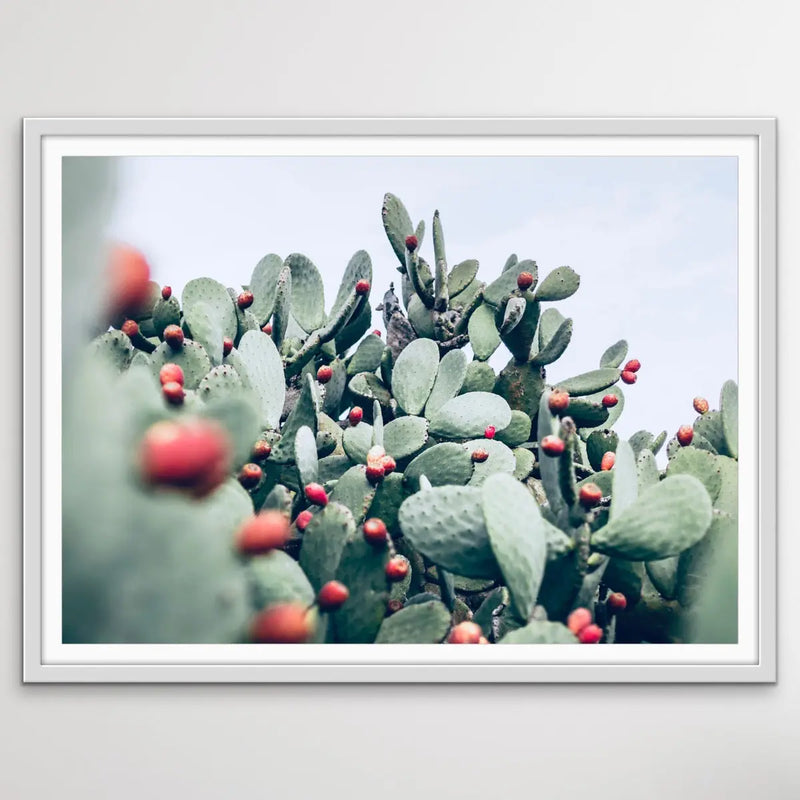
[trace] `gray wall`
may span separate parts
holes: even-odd
[[[371,0],[303,3],[70,0],[5,0],[0,7],[0,238],[5,280],[0,338],[17,362],[20,324],[20,120],[21,116],[498,115],[766,115],[779,117],[779,246],[781,331],[788,336],[800,281],[800,111],[793,76],[800,72],[795,5],[777,0],[644,3],[638,0],[558,3],[412,0],[386,5]],[[42,798],[227,797],[244,788],[279,798],[453,795],[462,798],[505,796],[573,797],[585,791],[595,798],[750,798],[755,791],[777,800],[800,795],[796,757],[800,736],[797,720],[800,646],[793,618],[800,593],[793,571],[800,558],[800,539],[787,502],[780,507],[779,678],[778,686],[284,687],[24,687],[20,686],[19,395],[12,379],[2,394],[0,482],[5,495],[0,577],[5,599],[0,606],[0,796],[11,798]],[[790,345],[782,345],[782,398],[797,397],[797,374],[789,369]],[[787,500],[798,475],[784,446],[779,492]],[[778,421],[786,443],[798,443],[786,401]]]

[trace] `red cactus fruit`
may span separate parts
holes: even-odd
[[[568,408],[570,400],[569,394],[563,390],[555,389],[550,394],[548,402],[548,406],[550,411],[556,414],[562,413]]]
[[[485,428],[484,433],[484,438],[489,439],[493,439],[496,434],[496,426],[490,425]]]
[[[273,335],[272,334],[272,325],[268,323],[261,328],[262,332],[269,336]]]
[[[144,435],[139,452],[141,475],[147,484],[187,490],[199,497],[207,495],[223,482],[231,469],[232,451],[231,443],[225,430],[217,423],[211,420],[193,420],[189,421],[160,421],[151,426]]]
[[[324,365],[319,367],[316,377],[319,382],[323,384],[329,382],[332,377],[333,373],[332,368],[328,365]]]
[[[132,320],[126,320],[121,327],[122,332],[131,337],[137,336],[139,333],[139,327],[136,321]]]
[[[578,635],[579,642],[586,644],[594,644],[601,641],[603,634],[603,630],[598,626],[594,624],[590,624],[581,630]]]
[[[614,467],[615,461],[615,453],[611,451],[607,451],[602,457],[601,462],[601,470],[606,471],[610,470]]]
[[[313,623],[307,608],[303,604],[295,602],[287,602],[273,605],[263,610],[253,619],[250,629],[250,637],[253,642],[260,643],[276,643],[297,644],[306,643],[313,633]]]
[[[517,286],[521,291],[525,291],[531,287],[533,283],[534,279],[532,273],[526,271],[520,273],[517,277]]]
[[[628,371],[635,373],[639,371],[641,367],[641,362],[637,359],[631,359],[624,365],[623,370]]]
[[[382,335],[381,331],[377,329],[374,329],[371,333],[376,336],[380,338]]]
[[[371,286],[369,281],[362,279],[357,282],[355,289],[357,295],[366,295],[370,290]]]
[[[237,304],[240,309],[244,310],[248,308],[252,305],[254,301],[254,297],[252,291],[246,290],[240,293],[237,298]]]
[[[162,389],[163,396],[168,403],[172,405],[179,405],[183,404],[185,397],[185,392],[182,384],[175,381],[169,381],[163,384]]]
[[[236,535],[236,546],[239,552],[245,555],[254,555],[261,554],[284,547],[290,536],[290,526],[287,517],[281,512],[274,510],[267,510],[249,518],[240,527]]]
[[[164,300],[169,300],[172,295],[172,288],[169,286],[164,286],[161,291],[161,295]]]
[[[271,446],[269,442],[263,439],[255,442],[252,452],[254,459],[261,461],[266,460],[271,454]]]
[[[607,602],[608,607],[615,612],[624,611],[627,606],[627,600],[625,595],[620,592],[613,592],[608,595]]]
[[[356,426],[362,421],[363,417],[363,409],[358,406],[353,406],[348,415],[348,420],[351,426]]]
[[[635,372],[627,370],[621,371],[621,380],[625,383],[630,385],[635,384],[637,380],[637,376]]]
[[[408,560],[402,556],[398,555],[391,558],[387,563],[385,569],[386,578],[391,582],[397,582],[401,581],[408,575],[410,567]]]
[[[694,432],[691,425],[683,425],[678,430],[677,435],[677,439],[680,445],[685,447],[691,445],[693,440]]]
[[[365,470],[366,477],[370,484],[375,485],[379,483],[384,479],[385,471],[382,461],[367,464]]]
[[[304,492],[307,500],[312,504],[324,507],[328,502],[328,497],[322,485],[315,483],[310,483],[304,487]]]
[[[592,614],[587,608],[581,607],[571,612],[567,619],[567,626],[573,634],[578,635],[581,631],[592,623]]]
[[[304,531],[313,518],[312,512],[308,510],[302,510],[297,516],[295,520],[295,524],[298,530]]]
[[[557,456],[563,453],[565,449],[565,443],[560,437],[553,435],[549,435],[544,437],[540,443],[540,448],[547,456]]]
[[[238,478],[240,483],[244,488],[249,489],[254,488],[261,480],[263,473],[261,467],[254,463],[247,463],[241,469]]]
[[[702,415],[707,413],[709,409],[709,405],[708,401],[704,398],[699,396],[694,398],[693,403],[693,408],[697,413]]]
[[[447,639],[450,644],[478,644],[483,636],[482,628],[476,623],[471,621],[463,621],[453,627]]]
[[[395,471],[396,467],[396,462],[394,458],[390,456],[386,455],[382,459],[381,463],[384,471],[384,475],[388,475]]]
[[[609,393],[602,398],[602,405],[606,408],[612,408],[616,406],[619,402],[619,398],[614,394]]]
[[[388,539],[388,531],[385,522],[378,518],[370,518],[365,521],[363,525],[363,533],[365,540],[374,545],[385,545]]]
[[[416,235],[410,235],[405,238],[405,245],[409,252],[414,252],[417,248],[419,243]]]
[[[150,294],[150,267],[142,253],[134,248],[126,245],[116,245],[111,250],[107,267],[108,307],[111,314],[115,316],[124,312],[138,310],[147,300]]]
[[[349,589],[342,583],[335,580],[331,580],[322,586],[317,596],[317,602],[321,610],[330,611],[338,610],[349,598]]]
[[[172,382],[176,382],[183,386],[184,382],[184,374],[182,369],[179,365],[172,363],[163,365],[159,372],[159,378],[162,385]]]
[[[473,462],[478,463],[483,463],[489,458],[489,454],[487,450],[481,448],[477,448],[472,451],[471,458]]]
[[[403,608],[403,602],[398,599],[393,599],[388,601],[387,606],[387,617],[395,613]]]
[[[163,336],[164,340],[173,350],[179,350],[183,346],[184,340],[184,333],[180,326],[176,325],[169,325],[164,329]]]
[[[595,483],[588,483],[581,487],[579,493],[579,502],[587,509],[596,506],[602,498],[602,491]]]
[[[223,340],[223,356],[228,356],[232,351],[234,344],[233,339],[229,337],[225,337]]]

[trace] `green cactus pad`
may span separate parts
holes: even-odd
[[[128,369],[134,356],[135,351],[128,336],[118,330],[111,330],[93,340],[91,352],[97,359],[101,360],[117,371],[122,371]]]
[[[436,332],[433,320],[433,315],[431,309],[427,308],[421,300],[418,295],[414,294],[410,299],[408,305],[408,318],[417,335],[422,338],[433,339]]]
[[[565,351],[570,343],[573,331],[573,323],[572,319],[565,319],[549,339],[544,347],[540,347],[538,352],[532,360],[532,364],[536,366],[543,366],[555,362]]]
[[[184,385],[187,390],[196,390],[205,376],[211,369],[211,362],[204,348],[199,344],[191,340],[184,340],[183,344],[179,350],[174,350],[166,343],[160,344],[150,356],[151,367],[154,375],[158,376],[161,368],[168,363],[174,363],[182,368],[184,375]]]
[[[702,447],[704,442],[708,443],[712,447],[714,452],[723,455],[730,455],[728,451],[723,424],[722,414],[718,411],[710,411],[696,419],[693,427],[695,435],[692,442],[693,446],[698,447]]]
[[[639,490],[640,494],[647,487],[657,484],[660,480],[660,472],[657,465],[654,454],[649,450],[646,449],[639,453],[636,460]]]
[[[335,454],[320,458],[318,466],[319,470],[319,482],[324,485],[332,481],[338,481],[345,472],[352,467],[352,461],[345,455],[340,455]]]
[[[492,633],[492,624],[494,617],[494,612],[506,603],[511,602],[506,588],[501,586],[489,592],[473,615],[473,621],[481,627],[484,635],[488,638]]]
[[[243,384],[241,378],[233,367],[223,364],[212,369],[202,380],[197,389],[197,394],[203,401],[207,401],[241,395],[243,391]]]
[[[435,381],[439,365],[439,356],[437,344],[429,339],[417,339],[409,344],[402,352],[394,365],[392,375],[392,392],[400,407],[410,414],[415,415],[421,413],[430,394]]]
[[[602,368],[619,368],[628,353],[628,342],[625,340],[620,340],[609,347],[601,356],[599,366]]]
[[[344,546],[335,577],[349,589],[350,597],[333,616],[336,640],[347,643],[373,643],[383,621],[389,594],[385,568],[390,556],[388,548],[376,548],[365,540],[358,528],[349,537]]]
[[[470,306],[475,301],[478,294],[485,288],[485,284],[481,281],[476,279],[470,282],[462,291],[455,295],[451,296],[450,301],[451,308],[465,309]]]
[[[445,606],[437,600],[412,605],[402,609],[384,620],[381,625],[375,640],[375,644],[436,644],[441,642],[448,633],[451,621],[450,614]]]
[[[399,461],[412,456],[419,452],[424,447],[428,440],[428,421],[423,417],[406,416],[398,418],[390,422],[385,426],[383,436],[386,453]]]
[[[475,357],[479,360],[486,361],[495,351],[502,341],[495,325],[494,312],[489,305],[483,303],[470,316],[468,324],[468,332]]]
[[[401,264],[405,265],[406,252],[405,239],[414,233],[414,227],[408,212],[400,199],[392,194],[388,193],[384,196],[382,210],[382,219],[385,232],[394,251]]]
[[[606,471],[597,472],[583,479],[577,483],[578,490],[583,486],[592,483],[598,486],[605,497],[612,495],[612,488],[614,477],[614,470]]]
[[[307,425],[316,436],[317,426],[317,411],[315,393],[315,382],[310,375],[306,375],[301,390],[294,407],[287,418],[282,429],[282,438],[273,448],[271,458],[278,463],[288,463],[295,460],[295,438],[300,428]]]
[[[497,644],[578,644],[578,640],[564,624],[543,620],[535,620],[522,627],[511,631],[501,638]]]
[[[464,381],[468,365],[468,359],[466,353],[461,349],[456,349],[448,352],[443,356],[439,364],[437,375],[432,389],[425,406],[425,414],[428,418],[447,401],[458,395]]]
[[[712,519],[711,502],[703,485],[694,477],[687,475],[679,475],[665,480],[643,492],[635,502],[612,520],[609,524],[593,534],[591,544],[594,549],[605,554],[637,561],[657,560],[678,554],[700,541],[708,529]],[[617,452],[618,463],[623,450],[621,442]]]
[[[248,331],[240,340],[238,348],[239,358],[245,365],[247,383],[254,391],[260,402],[263,422],[266,426],[274,429],[278,427],[285,400],[285,382],[281,358],[272,339],[257,331]]]
[[[277,282],[283,267],[283,260],[277,254],[268,254],[259,261],[254,268],[249,285],[254,297],[254,301],[250,309],[260,325],[266,324],[273,312],[276,294]]]
[[[220,422],[227,431],[232,441],[234,452],[233,465],[235,469],[252,460],[252,451],[253,445],[258,437],[260,428],[258,410],[254,402],[245,393],[240,395],[211,398],[198,410],[201,416]]]
[[[379,402],[376,399],[373,403],[373,421],[372,444],[374,446],[384,446],[384,433],[383,435],[384,424],[383,420],[382,409]]]
[[[738,458],[738,385],[730,379],[722,387],[720,403],[720,410],[722,421],[722,428],[725,441],[727,454],[734,459]]]
[[[344,451],[351,460],[357,464],[366,464],[367,454],[373,443],[373,427],[367,423],[362,421],[355,425],[344,429],[342,437],[342,444]]]
[[[406,496],[402,473],[394,472],[389,475],[378,485],[371,503],[365,517],[369,518],[376,517],[384,521],[390,534],[394,536],[399,534],[398,519],[399,508]]]
[[[673,556],[668,558],[655,561],[645,562],[645,568],[648,576],[653,585],[662,597],[668,600],[672,600],[676,598],[677,594],[677,573],[680,556]]]
[[[348,384],[348,388],[357,398],[362,405],[366,401],[378,400],[383,407],[388,407],[392,398],[388,390],[381,380],[374,373],[360,373],[351,378]]]
[[[616,396],[618,401],[616,405],[610,408],[606,409],[608,413],[607,417],[601,425],[595,427],[583,426],[580,431],[582,438],[587,439],[592,432],[600,428],[610,428],[617,422],[621,415],[624,408],[625,402],[624,395],[618,384],[605,390],[580,398],[582,400],[592,404],[601,403],[604,396],[610,394]]]
[[[519,274],[523,272],[529,272],[533,275],[534,281],[533,285],[535,288],[538,272],[536,262],[531,260],[524,260],[515,264],[508,269],[502,272],[500,276],[488,285],[485,290],[484,297],[485,301],[495,307],[499,307],[508,296],[517,290],[517,279]]]
[[[335,578],[342,552],[346,541],[355,536],[356,530],[355,521],[349,509],[337,502],[329,502],[326,507],[315,513],[304,532],[299,560],[299,564],[316,592],[326,583]]]
[[[539,450],[539,466],[542,483],[545,491],[549,506],[555,516],[560,519],[566,512],[566,505],[562,494],[559,473],[560,457],[547,455]],[[537,433],[537,439],[540,443],[546,436],[558,436],[560,426],[559,419],[549,409],[550,389],[542,393],[539,403]]]
[[[511,421],[511,408],[503,397],[487,392],[472,392],[457,396],[448,401],[430,418],[430,430],[432,434],[448,438],[456,438],[460,439],[482,435],[487,426],[491,425],[498,429],[504,429]]]
[[[171,296],[166,300],[159,297],[153,308],[152,324],[155,333],[159,338],[163,339],[163,332],[166,327],[170,325],[180,325],[181,319],[181,315],[180,304],[175,296]]]
[[[639,494],[638,474],[635,454],[629,443],[623,440],[617,442],[615,464],[612,474],[612,501],[610,511],[610,519],[615,520],[627,509],[635,504]]]
[[[515,359],[519,362],[524,362],[529,360],[538,325],[540,313],[540,304],[529,297],[525,301],[525,308],[524,313],[518,324],[511,329],[503,333],[501,337],[504,343]]]
[[[509,447],[499,441],[481,438],[465,442],[463,446],[470,454],[477,449],[485,450],[490,455],[486,461],[474,463],[473,474],[469,482],[471,486],[482,486],[488,477],[496,473],[512,474],[516,468],[516,459]]]
[[[448,277],[448,292],[451,298],[463,291],[476,277],[479,267],[479,261],[472,259],[468,259],[454,266]]]
[[[310,332],[322,327],[325,321],[324,296],[324,288],[321,276],[317,268],[307,256],[297,253],[292,253],[285,259],[284,266],[288,266],[291,272],[291,299],[292,313],[299,324],[304,330]]]
[[[497,379],[495,391],[504,397],[511,408],[524,412],[533,419],[537,415],[540,399],[545,388],[545,384],[540,369],[528,363],[518,364],[512,359],[500,373]]]
[[[523,482],[531,473],[535,465],[535,458],[533,454],[530,450],[519,447],[512,450],[515,460],[515,466],[513,474],[516,479]]]
[[[555,307],[549,307],[541,313],[538,331],[538,349],[540,352],[546,348],[566,319]]]
[[[601,368],[558,382],[558,387],[569,393],[571,397],[576,397],[594,394],[610,387],[619,380],[620,370],[613,368]]]
[[[149,374],[151,371],[150,360],[149,355],[140,350],[136,350],[130,363],[130,368],[137,368],[137,367],[146,369]]]
[[[492,553],[481,507],[482,498],[480,489],[469,486],[441,486],[421,490],[404,501],[400,508],[399,521],[402,532],[416,550],[439,566],[456,574],[477,578],[494,577],[497,572],[497,565]]]
[[[565,299],[571,296],[578,290],[580,283],[580,276],[567,266],[561,266],[549,273],[539,285],[535,294],[537,301],[557,301]]]
[[[681,447],[669,461],[666,472],[667,476],[671,476],[679,474],[688,474],[698,478],[705,487],[713,504],[716,504],[722,484],[722,476],[721,457],[716,456],[709,452],[692,447]]]
[[[315,592],[305,573],[299,564],[283,551],[276,550],[269,553],[252,558],[247,565],[247,575],[253,609],[257,611],[277,603],[296,602],[309,606],[314,600]]]
[[[337,502],[347,507],[351,512],[357,524],[361,524],[365,518],[366,514],[372,503],[377,489],[370,484],[366,477],[364,466],[354,466],[347,470],[336,483],[330,495],[330,500]]]
[[[493,369],[488,363],[477,361],[472,361],[468,364],[462,385],[459,394],[466,394],[472,392],[490,392],[494,389],[497,377]]]
[[[524,298],[514,296],[509,298],[505,305],[499,330],[501,335],[505,335],[511,332],[521,321],[525,311],[526,303]]]
[[[336,358],[331,362],[332,376],[328,383],[325,386],[323,405],[323,409],[325,413],[334,418],[338,418],[341,409],[342,401],[347,384],[348,377],[345,363],[340,359]]]
[[[424,451],[410,462],[403,473],[405,483],[411,493],[419,491],[419,476],[424,475],[428,476],[433,486],[454,485],[465,485],[473,475],[473,464],[469,452],[460,444],[452,442],[446,442],[435,445]]]
[[[509,425],[496,433],[496,440],[501,442],[513,448],[528,441],[531,435],[532,420],[528,414],[514,408],[511,413],[511,420]]]
[[[217,365],[222,362],[223,354],[223,341],[224,335],[223,328],[211,305],[204,302],[196,302],[184,309],[184,326],[191,338],[203,346],[211,360],[212,364]]]
[[[281,347],[287,334],[291,316],[292,273],[288,265],[284,265],[278,277],[273,308],[272,333],[272,338],[277,347]]]
[[[547,547],[544,529],[547,524],[542,518],[537,505],[530,492],[510,475],[494,474],[487,478],[482,490],[482,507],[491,547],[510,593],[513,605],[518,615],[523,619],[528,619],[533,611],[543,576],[547,558]],[[513,508],[513,519],[508,518]]]
[[[347,371],[348,377],[362,372],[375,372],[380,366],[384,348],[384,344],[381,338],[374,334],[370,334],[361,341],[358,347],[347,365]]]
[[[192,317],[192,309],[196,306],[205,306],[215,323],[214,327],[221,333],[221,338],[229,337],[234,338],[237,332],[237,320],[233,301],[227,289],[221,283],[209,278],[198,278],[188,282],[184,288],[182,296],[182,305],[184,317]]]
[[[348,322],[345,326],[336,336],[334,341],[335,351],[340,354],[344,354],[352,345],[359,341],[364,334],[370,327],[372,323],[372,315],[369,303],[364,303],[360,311],[356,313],[352,320]]]
[[[600,430],[596,430],[587,438],[586,443],[587,456],[590,464],[595,471],[601,470],[601,462],[603,457],[606,452],[615,452],[618,444],[619,438],[615,431],[605,429]]]
[[[295,459],[300,481],[300,485],[304,486],[310,483],[318,483],[318,468],[317,445],[316,437],[313,431],[308,426],[303,426],[298,429],[295,438]]]
[[[350,295],[359,281],[365,280],[371,283],[373,279],[371,258],[365,250],[359,250],[350,259],[344,273],[328,319],[335,317],[346,303]]]

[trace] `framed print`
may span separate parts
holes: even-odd
[[[776,679],[775,366],[775,120],[758,119],[27,119],[24,124],[24,681],[36,682],[768,682]]]

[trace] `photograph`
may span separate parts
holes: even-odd
[[[41,664],[221,666],[265,667],[443,667],[441,681],[477,664],[516,681],[521,672],[611,680],[616,667],[748,666],[757,661],[761,618],[754,401],[758,394],[754,340],[758,199],[753,137],[414,136],[360,137],[88,136],[45,136],[42,149],[43,441],[60,443],[61,457],[42,462]]]

